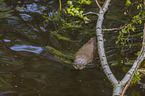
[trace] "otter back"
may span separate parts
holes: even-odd
[[[94,37],[92,38],[78,50],[78,53],[77,51],[75,55],[74,68],[77,69],[82,69],[86,67],[87,65],[93,61],[94,54],[96,51],[96,38]]]

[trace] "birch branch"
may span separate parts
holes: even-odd
[[[113,96],[121,96],[122,93],[123,95],[125,91],[124,90],[128,89],[127,88],[126,86],[123,91],[123,86],[126,84],[126,85],[130,85],[129,84],[131,81],[136,71],[143,60],[144,58],[144,49],[141,50],[143,50],[141,55],[138,57],[137,61],[135,61],[132,67],[121,81],[120,83],[115,77],[110,69],[110,68],[108,64],[105,52],[104,45],[102,30],[102,24],[104,17],[104,15],[108,8],[109,4],[111,0],[107,0],[104,2],[106,2],[102,10],[101,8],[98,15],[98,18],[96,26],[96,33],[98,41],[98,51],[102,67],[103,67],[103,71],[104,71],[106,75],[109,79],[114,85],[114,89]]]
[[[143,37],[143,41],[141,50],[141,54],[139,55],[138,55],[137,59],[130,70],[128,71],[132,71],[133,69],[133,72],[129,73],[131,72],[127,72],[130,74],[126,74],[124,78],[122,79],[122,83],[124,83],[128,82],[127,83],[125,87],[123,91],[121,96],[125,96],[124,95],[129,85],[133,78],[135,73],[138,69],[142,61],[144,60],[145,56],[145,45],[144,47],[145,41],[145,22],[144,24]],[[125,79],[129,78],[131,79],[127,80],[129,81],[127,82],[128,81],[124,82],[125,80]],[[127,75],[132,74],[129,76]],[[135,66],[135,68],[132,67]]]
[[[96,33],[98,41],[98,51],[101,63],[102,66],[104,71],[107,76],[111,81],[113,84],[118,84],[118,81],[117,80],[110,69],[109,65],[108,64],[105,52],[104,45],[103,37],[102,30],[102,24],[104,17],[104,15],[108,8],[109,4],[111,0],[106,0],[106,2],[103,8],[103,10],[100,9],[97,22],[96,27]]]
[[[98,15],[98,13],[92,12],[88,12],[82,15],[86,15],[91,14]]]
[[[95,0],[97,5],[98,5],[99,9],[102,10],[102,8],[99,4],[97,0]]]
[[[101,29],[104,31],[110,31],[119,30],[124,28],[124,26],[122,27],[109,29]]]

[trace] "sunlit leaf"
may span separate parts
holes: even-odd
[[[142,24],[142,20],[139,20],[138,23],[141,24]]]
[[[129,6],[131,3],[131,1],[129,0],[126,1],[126,6]]]
[[[120,43],[118,42],[120,41],[116,41],[116,44]]]
[[[73,4],[72,1],[67,1],[68,6],[69,5],[72,5]]]

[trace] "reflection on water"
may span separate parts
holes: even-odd
[[[13,91],[8,91],[6,92],[0,92],[0,96],[5,96],[6,94],[13,93],[17,93]]]
[[[22,44],[24,45],[17,45],[19,44],[15,45],[9,48],[16,51],[24,51],[31,52],[39,54],[44,50],[40,47],[33,46],[29,45],[26,45]]]
[[[2,39],[6,42],[11,42],[11,40],[6,39]]]

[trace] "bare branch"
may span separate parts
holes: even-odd
[[[118,28],[106,29],[101,29],[104,31],[111,31],[123,29],[126,25],[123,26]],[[145,19],[138,19],[135,21],[141,20],[145,20]],[[131,23],[129,24],[131,24],[135,23],[133,22]]]
[[[104,31],[110,31],[119,30],[124,28],[124,26],[122,27],[109,29],[101,29]]]
[[[92,12],[88,12],[82,15],[86,15],[91,14],[98,15],[98,13]]]
[[[102,8],[99,4],[97,0],[95,0],[97,5],[98,5],[99,9],[102,10]]]
[[[145,72],[145,71],[142,67],[141,69],[136,70],[140,72]]]

